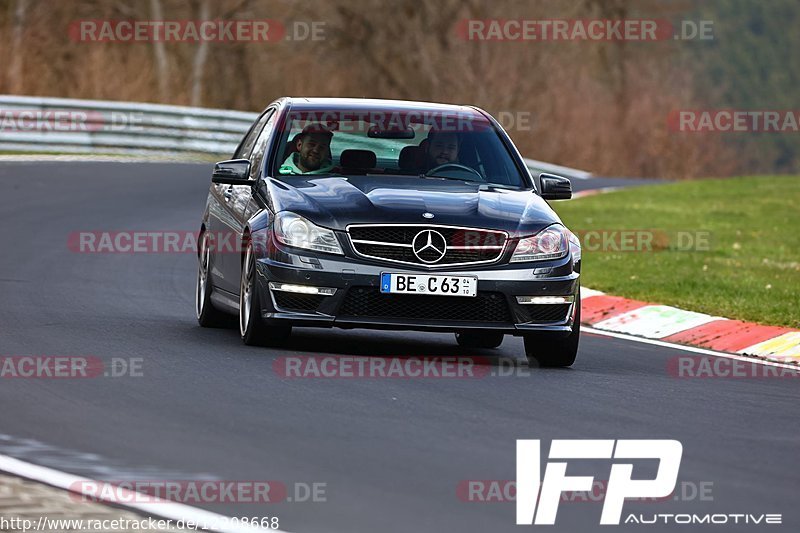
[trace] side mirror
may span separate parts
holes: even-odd
[[[552,174],[542,173],[540,174],[541,192],[541,197],[547,200],[553,200],[570,199],[572,195],[571,183],[569,179],[564,177]]]
[[[212,182],[217,184],[240,185],[251,185],[254,183],[249,178],[251,165],[250,161],[246,159],[237,159],[235,160],[229,160],[216,163],[212,175]]]

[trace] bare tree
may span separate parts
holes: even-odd
[[[191,90],[191,98],[190,102],[192,106],[199,106],[202,102],[203,81],[205,66],[209,51],[209,43],[203,39],[197,46],[194,56],[192,65]],[[199,15],[199,20],[208,20],[210,17],[210,0],[201,0],[200,4]]]
[[[160,101],[164,102],[169,101],[169,62],[164,42],[160,40],[155,40],[152,44],[155,59]],[[163,12],[161,0],[150,0],[151,15],[154,20],[163,20]]]
[[[23,40],[25,28],[25,19],[28,6],[30,0],[16,0],[15,8],[12,18],[12,30],[11,47],[9,56],[8,77],[8,82],[9,92],[13,93],[17,93],[21,92],[23,85],[23,73],[24,51]]]
[[[210,46],[209,42],[202,39],[195,49],[192,65],[190,102],[192,106],[198,106],[202,104],[205,72],[205,68],[209,57],[210,50]],[[250,0],[241,0],[232,7],[221,14],[220,18],[224,20],[231,18],[238,14],[248,6]],[[200,0],[199,15],[198,20],[209,20],[211,17],[211,4],[210,0]]]

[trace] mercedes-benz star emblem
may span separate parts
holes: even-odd
[[[433,230],[423,230],[416,235],[412,243],[412,249],[416,257],[421,261],[428,264],[435,263],[441,260],[445,255],[447,247],[445,237],[440,233]]]

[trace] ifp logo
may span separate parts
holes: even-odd
[[[517,480],[516,515],[516,524],[554,525],[562,491],[591,491],[594,478],[589,476],[566,476],[567,460],[592,459],[659,459],[659,465],[655,479],[648,480],[632,479],[633,464],[617,462],[611,466],[600,523],[602,525],[619,525],[625,498],[657,498],[670,496],[676,485],[682,454],[682,444],[676,440],[552,440],[549,457],[543,479],[540,474],[541,440],[517,439],[516,476]]]

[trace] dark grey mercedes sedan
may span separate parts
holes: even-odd
[[[547,173],[532,177],[506,132],[489,114],[475,107],[401,101],[356,99],[282,98],[269,105],[242,139],[231,160],[216,163],[200,229],[196,313],[201,326],[221,326],[237,315],[242,339],[248,345],[265,345],[288,338],[293,327],[375,328],[454,332],[457,343],[466,348],[496,348],[506,334],[523,336],[527,359],[542,366],[569,366],[575,361],[580,333],[580,282],[581,251],[579,242],[545,201],[571,198],[570,180]]]

